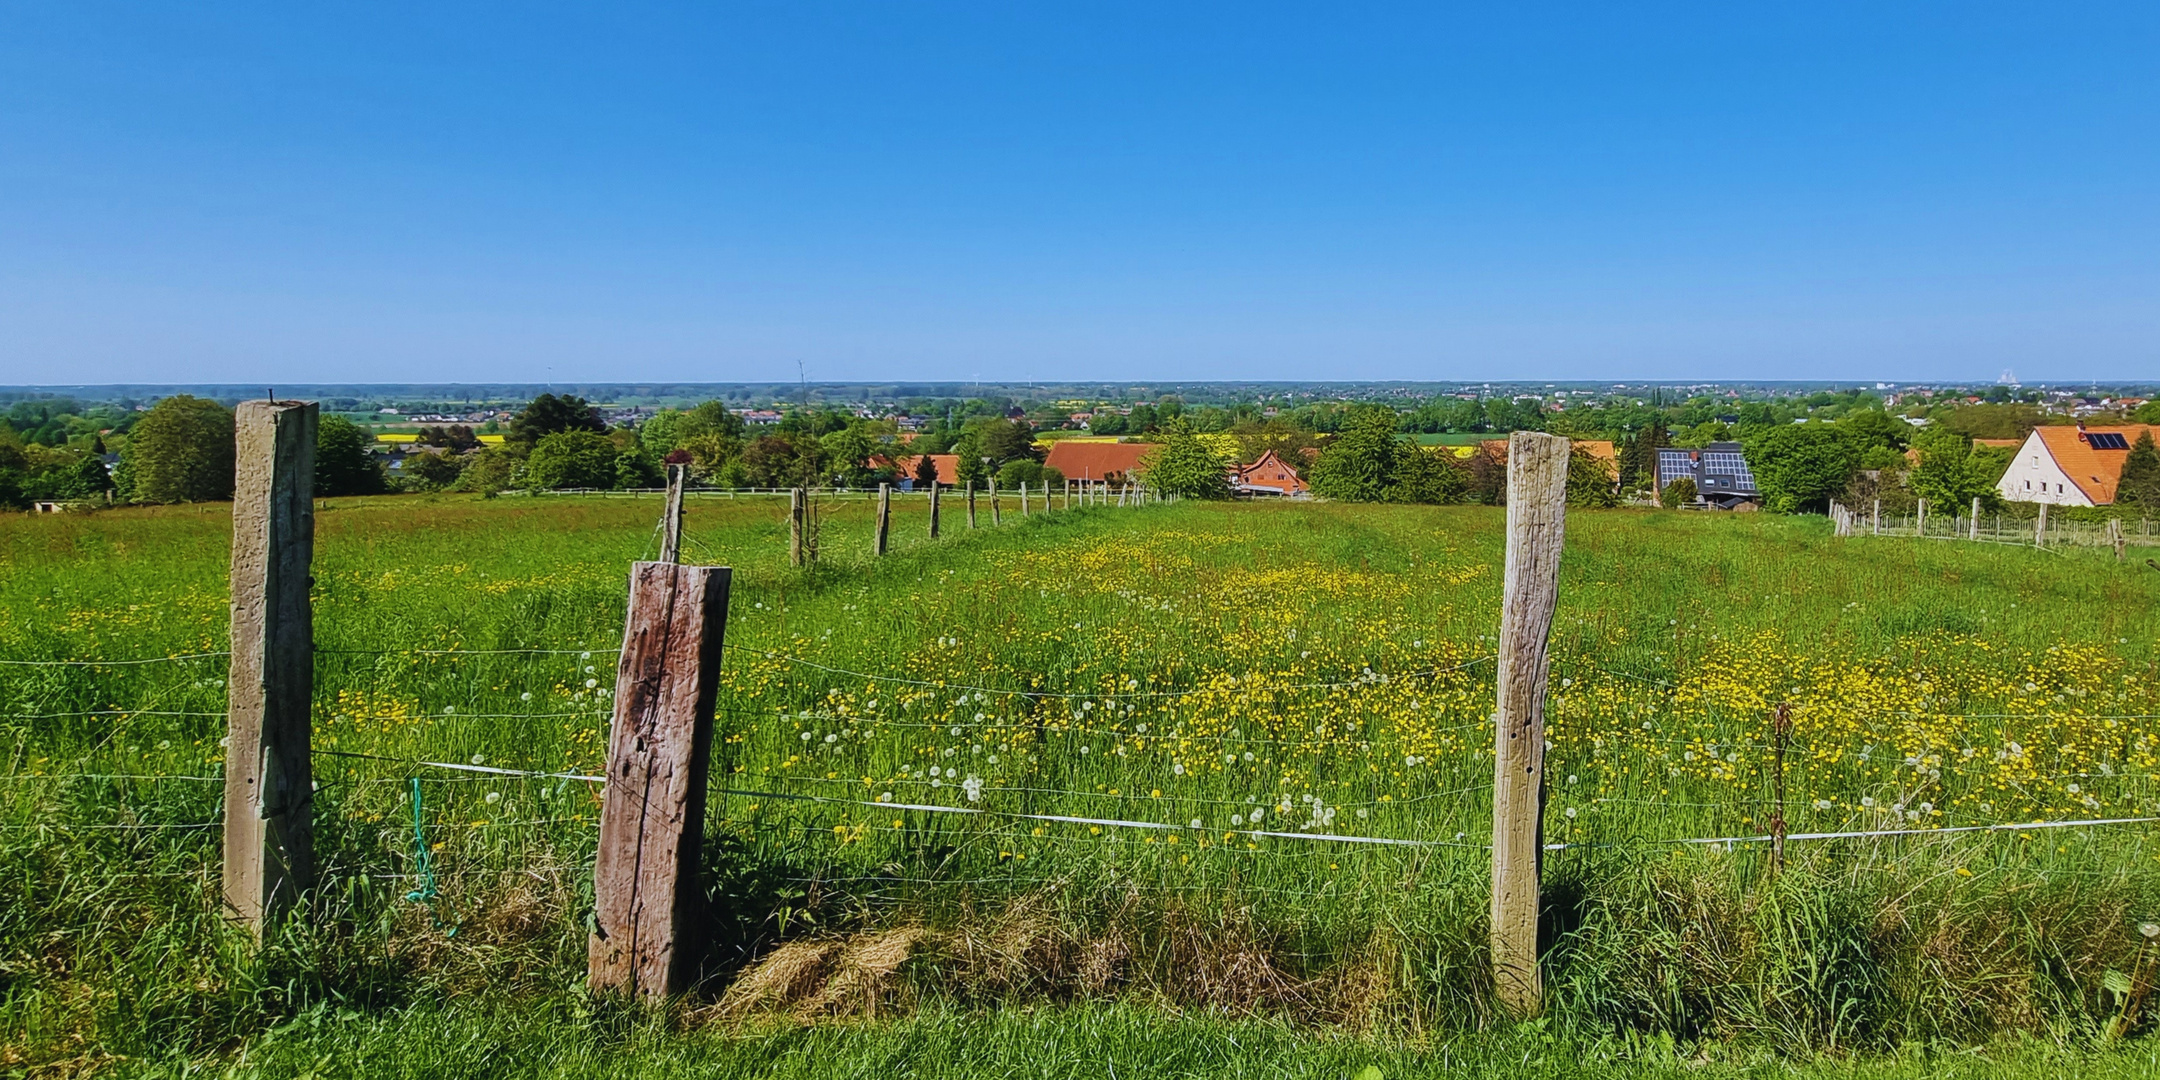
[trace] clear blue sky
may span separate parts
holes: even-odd
[[[605,4],[0,2],[0,382],[666,379],[825,379],[1086,378],[1992,378],[2007,366],[2026,380],[2160,378],[2160,4],[1811,3],[1353,4]]]

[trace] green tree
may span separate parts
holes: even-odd
[[[234,485],[235,429],[233,413],[215,402],[180,393],[161,400],[138,420],[123,451],[132,487],[125,493],[132,501],[148,503],[176,503],[231,499]]]
[[[983,425],[979,435],[982,452],[992,458],[993,465],[1002,465],[1007,462],[1019,460],[1040,460],[1034,442],[1033,429],[1024,423],[999,420]]]
[[[1467,495],[1467,481],[1462,470],[1453,464],[1453,457],[1448,448],[1429,448],[1409,439],[1398,439],[1396,445],[1396,460],[1392,483],[1387,493],[1388,501],[1419,504],[1449,504],[1463,502]]]
[[[525,449],[535,449],[540,441],[553,434],[577,431],[603,434],[608,429],[595,407],[584,398],[570,395],[557,396],[551,393],[543,393],[530,402],[512,421],[508,442]]]
[[[611,489],[616,485],[618,449],[606,436],[590,430],[566,430],[543,436],[535,445],[526,464],[526,480],[531,487],[546,489],[579,488]]]
[[[914,465],[913,478],[917,489],[926,490],[939,481],[939,472],[936,461],[930,453],[920,453]]]
[[[836,486],[864,487],[868,474],[868,460],[876,449],[875,443],[860,426],[851,426],[825,435],[818,440]]]
[[[1696,485],[1691,477],[1680,477],[1665,486],[1659,493],[1659,503],[1667,509],[1677,509],[1691,504],[1697,496]]]
[[[382,493],[386,488],[383,470],[370,451],[373,439],[370,433],[349,419],[333,415],[319,419],[315,459],[314,492],[319,497],[364,495]]]
[[[1395,483],[1398,453],[1397,418],[1393,410],[1380,406],[1361,406],[1352,412],[1337,438],[1323,450],[1311,469],[1308,481],[1314,494],[1339,501],[1371,502],[1384,501]]]
[[[1760,430],[1746,443],[1745,455],[1766,509],[1786,514],[1811,510],[1827,510],[1828,503],[1847,487],[1858,465],[1851,446],[1836,427],[1824,423],[1789,424]]]
[[[513,454],[499,447],[487,447],[468,457],[454,486],[455,490],[471,492],[491,493],[518,487],[522,465]]]
[[[1932,428],[1919,434],[1913,441],[1921,459],[1908,475],[1907,482],[1915,495],[1938,507],[1961,513],[1976,496],[1986,504],[1993,504],[1997,497],[1994,485],[2000,473],[1990,467],[1990,460],[1976,456],[1966,438],[1946,429]]]
[[[1186,421],[1180,418],[1169,421],[1163,429],[1163,442],[1143,456],[1136,470],[1150,487],[1160,492],[1193,499],[1227,499],[1232,495],[1228,479],[1228,465],[1209,444],[1198,437]]]
[[[1619,501],[1614,467],[1609,463],[1577,445],[1571,451],[1566,480],[1566,503],[1571,508],[1609,508],[1617,506]]]
[[[2118,482],[2116,503],[2147,508],[2160,507],[2160,450],[2156,450],[2153,434],[2149,430],[2141,434],[2125,459]]]
[[[448,451],[424,451],[405,455],[400,470],[400,481],[403,488],[414,491],[441,491],[457,486],[471,460],[467,456]]]

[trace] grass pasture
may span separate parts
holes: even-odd
[[[1492,508],[1193,504],[1039,514],[968,532],[959,499],[945,502],[946,539],[927,541],[920,497],[899,501],[893,556],[870,560],[868,502],[829,503],[815,570],[787,567],[784,501],[692,499],[684,557],[735,567],[708,843],[705,982],[672,1023],[753,1041],[648,1045],[579,997],[597,792],[605,736],[627,562],[654,551],[655,499],[414,497],[333,502],[317,518],[318,918],[255,953],[215,916],[228,517],[219,506],[0,519],[0,948],[0,1024],[9,1068],[214,1060],[258,1044],[262,1055],[374,1053],[388,1072],[406,1051],[363,1047],[464,1033],[587,1054],[614,1047],[721,1072],[757,1047],[822,1040],[830,1017],[906,1048],[926,1030],[980,1047],[1040,1006],[1163,1040],[1356,1038],[1293,1068],[1263,1054],[1240,1068],[1316,1076],[1379,1045],[1413,1074],[1439,1038],[1492,1025],[1483,982],[1492,689],[1502,515]],[[1609,511],[1572,518],[1554,645],[1547,839],[1571,845],[1547,856],[1552,1024],[1626,1073],[1664,1054],[1853,1052],[2036,1036],[2055,1054],[2151,1025],[2145,997],[2160,967],[2160,841],[2150,824],[1977,832],[1959,827],[2160,816],[2160,681],[2152,622],[2160,575],[2102,553],[1833,536],[1821,519]],[[1768,712],[1793,706],[1787,813],[1795,831],[1899,834],[1794,844],[1790,867],[1772,876],[1760,843],[1683,843],[1762,834],[1770,811]],[[437,768],[423,761],[566,774],[517,778]],[[432,882],[415,859],[415,778]]]

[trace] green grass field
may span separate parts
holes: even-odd
[[[1486,1001],[1484,945],[1500,511],[1484,508],[1200,504],[1017,515],[970,532],[955,499],[933,543],[918,499],[898,508],[893,556],[870,560],[867,502],[825,506],[815,570],[786,566],[784,505],[773,500],[692,500],[685,559],[736,567],[720,706],[701,987],[666,1023],[593,1013],[580,994],[597,789],[585,780],[456,772],[426,762],[588,775],[601,768],[627,564],[656,550],[657,499],[414,497],[334,502],[317,516],[317,810],[325,882],[314,919],[256,953],[215,912],[223,657],[225,616],[228,519],[220,506],[0,519],[0,661],[0,715],[10,755],[0,794],[0,1010],[9,1068],[248,1061],[296,1074],[322,1054],[364,1072],[625,1069],[789,1075],[1027,1071],[1097,1075],[1068,1020],[1144,1068],[1195,1075],[1350,1075],[1368,1055],[1395,1076],[1469,1063],[1482,1073],[1655,1075],[1706,1057],[1747,1075],[1770,1054],[1816,1056],[1826,1076],[1956,1067],[1976,1076],[2058,1069],[2117,1026],[2143,1033],[2160,951],[2138,928],[2160,920],[2160,847],[2150,823],[1969,833],[1944,828],[2160,815],[2160,658],[2150,626],[2160,575],[2101,553],[1831,536],[1820,519],[1604,511],[1572,518],[1554,646],[1547,839],[1571,845],[1548,856],[1550,1027],[1500,1031]],[[1786,772],[1794,831],[1902,834],[1795,844],[1791,866],[1772,876],[1762,844],[1677,842],[1760,835],[1770,810],[1768,713],[1785,701],[1797,720]],[[414,777],[438,895],[415,903]],[[2142,1036],[2077,1068],[2128,1075],[2153,1053]]]

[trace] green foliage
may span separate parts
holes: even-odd
[[[1346,502],[1384,502],[1394,484],[1398,463],[1396,415],[1391,409],[1369,405],[1353,411],[1338,436],[1324,449],[1310,471],[1308,482],[1315,496]]]
[[[496,447],[487,447],[466,458],[453,490],[469,492],[492,493],[512,489],[519,486],[523,464],[517,456],[508,450]]]
[[[618,450],[606,436],[590,430],[577,429],[555,432],[539,439],[526,463],[525,478],[530,487],[547,489],[582,488],[610,490],[616,485]]]
[[[2125,459],[2118,483],[2115,501],[2119,504],[2150,508],[2160,508],[2160,450],[2156,450],[2152,432],[2146,431],[2134,443]]]
[[[182,394],[162,399],[137,422],[122,453],[132,487],[123,494],[132,501],[147,503],[179,503],[230,499],[234,488],[235,430],[233,413],[213,401]]]
[[[990,457],[994,466],[1017,460],[1040,460],[1040,453],[1035,446],[1032,429],[1025,423],[997,420],[984,425],[979,432],[980,453]]]
[[[422,451],[406,455],[400,468],[399,485],[403,490],[424,492],[448,490],[458,485],[468,465],[477,455],[469,456],[445,450],[441,451]]]
[[[1393,482],[1388,491],[1388,502],[1421,504],[1447,504],[1464,502],[1467,496],[1467,481],[1462,470],[1454,465],[1451,451],[1447,447],[1428,448],[1408,439],[1397,440]]]
[[[1658,497],[1660,505],[1667,509],[1678,509],[1689,505],[1694,502],[1698,494],[1694,480],[1690,477],[1680,477],[1665,486],[1659,493]]]
[[[570,432],[604,433],[608,428],[594,406],[583,397],[543,393],[530,402],[512,421],[508,441],[522,448],[534,448],[549,435]]]
[[[1829,502],[1847,488],[1857,467],[1857,456],[1841,430],[1830,424],[1812,423],[1767,428],[1745,441],[1745,455],[1767,510],[1778,512],[1826,511]]]
[[[2155,399],[2147,402],[2134,411],[2129,418],[2131,422],[2149,425],[2160,425],[2160,399]]]
[[[317,497],[366,495],[381,493],[387,487],[381,465],[370,451],[374,439],[367,431],[348,419],[334,415],[319,418],[315,458],[314,491]]]
[[[1577,446],[1571,452],[1566,481],[1566,501],[1569,508],[1612,508],[1620,504],[1613,465]]]
[[[1160,492],[1184,498],[1209,500],[1226,499],[1232,496],[1227,474],[1229,466],[1212,446],[1198,437],[1187,422],[1180,418],[1169,421],[1162,430],[1163,442],[1144,456],[1136,470],[1150,487]]]
[[[836,486],[858,488],[873,486],[878,482],[869,466],[869,459],[880,450],[878,443],[858,424],[822,436],[819,442],[833,482]]]
[[[1908,475],[1907,483],[1917,497],[1926,500],[1933,506],[1962,514],[1975,498],[1980,498],[1983,508],[1993,508],[1999,500],[1995,485],[2001,474],[2000,455],[1975,453],[1974,448],[1966,439],[1948,430],[1932,428],[1920,433],[1913,441],[1921,459]]]
[[[1063,484],[1064,474],[1059,470],[1029,459],[1006,462],[996,473],[999,489],[1004,490],[1016,489],[1023,485],[1039,491],[1046,481],[1053,487]]]

